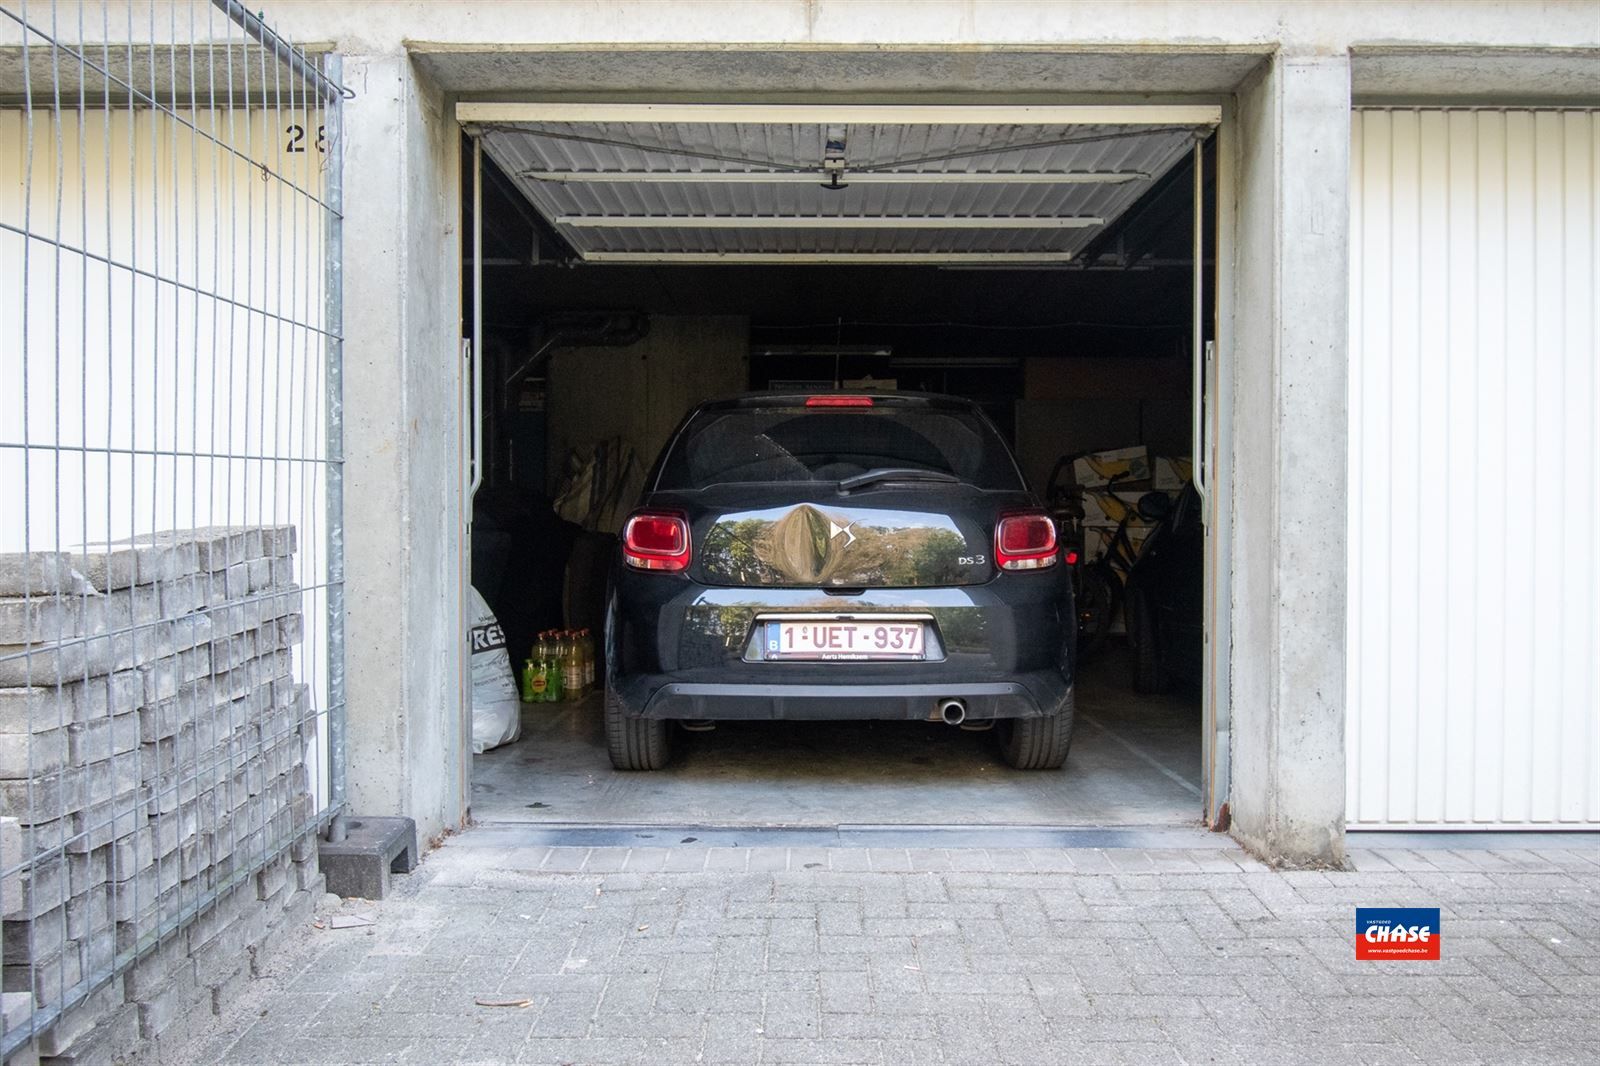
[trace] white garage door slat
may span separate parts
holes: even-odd
[[[1371,109],[1353,115],[1348,740],[1348,819],[1351,827],[1590,827],[1600,823],[1600,504],[1600,433],[1600,356],[1600,115],[1590,110]]]

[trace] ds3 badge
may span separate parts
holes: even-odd
[[[1438,908],[1358,908],[1356,912],[1355,948],[1357,960],[1421,961],[1441,959],[1440,912]]]

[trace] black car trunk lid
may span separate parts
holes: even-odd
[[[696,542],[694,567],[700,580],[709,585],[762,587],[857,588],[910,588],[981,584],[994,576],[990,543],[996,506],[993,495],[967,485],[932,483],[885,484],[849,493],[813,485],[799,492],[787,485],[758,503],[748,485],[733,493],[706,492],[693,522]]]

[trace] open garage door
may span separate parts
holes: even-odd
[[[474,581],[482,558],[495,611],[575,622],[573,566],[568,567],[565,602],[532,610],[563,578],[550,570],[508,592],[497,576],[528,560],[582,555],[592,534],[598,559],[617,555],[614,536],[656,451],[695,402],[742,391],[890,390],[955,394],[979,404],[1015,451],[1030,487],[1041,497],[1060,479],[1078,549],[1105,552],[1117,517],[1086,514],[1090,488],[1099,505],[1123,507],[1157,487],[1177,498],[1194,472],[1185,459],[1152,460],[1206,453],[1194,441],[1199,366],[1216,299],[1202,230],[1218,107],[767,106],[461,103],[456,112],[470,136],[474,202],[468,219],[476,349],[488,367],[485,524],[474,527]],[[953,819],[1015,825],[1193,824],[1226,771],[1201,744],[1217,724],[1202,721],[1201,556],[1195,551],[1194,672],[1180,684],[1134,691],[1119,613],[1109,650],[1080,671],[1079,732],[1066,771],[1037,779],[1006,772],[985,736],[924,723],[718,722],[714,734],[696,733],[664,774],[617,778],[606,760],[593,696],[568,709],[524,711],[525,737],[476,762],[474,816],[491,821],[591,824],[928,824]],[[1120,484],[1080,476],[1072,456],[1130,444],[1153,461]],[[500,615],[518,658],[547,623]],[[579,517],[571,507],[574,486],[602,508]],[[546,518],[526,507],[538,495]]]
[[[1219,108],[1049,107],[1019,108],[683,106],[461,104],[457,116],[481,131],[484,148],[585,262],[1011,262],[1068,262],[1135,203],[1220,120]]]

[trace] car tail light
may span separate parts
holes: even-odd
[[[871,396],[817,395],[808,397],[806,407],[872,407],[874,402]]]
[[[681,515],[669,513],[641,512],[630,517],[625,525],[622,538],[624,559],[627,565],[639,569],[672,572],[680,572],[688,567],[691,555],[690,532],[686,519]]]
[[[995,546],[996,561],[1003,570],[1018,570],[1041,569],[1055,565],[1058,560],[1056,530],[1051,518],[1041,513],[1026,513],[1003,516],[996,529]]]

